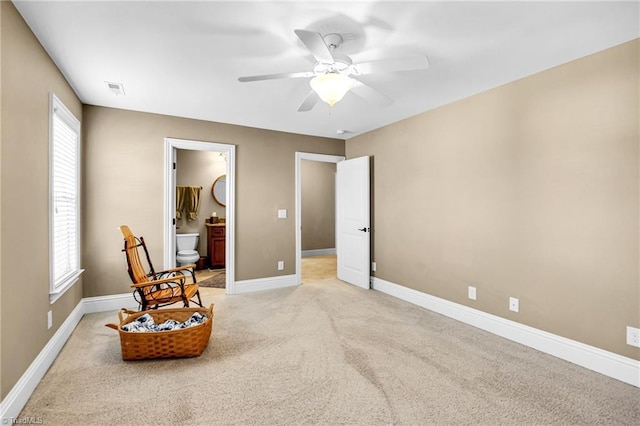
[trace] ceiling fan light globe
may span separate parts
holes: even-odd
[[[321,99],[332,107],[336,103],[340,101],[353,86],[354,81],[347,76],[339,73],[325,73],[317,76],[310,80],[310,86],[318,95]]]

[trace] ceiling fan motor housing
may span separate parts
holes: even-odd
[[[349,70],[352,65],[352,60],[346,55],[344,55],[333,53],[334,63],[329,64],[317,62],[313,69],[314,73],[319,74],[324,74],[333,72],[344,73],[349,73]]]
[[[340,34],[334,33],[330,33],[323,36],[322,38],[328,49],[329,49],[334,60],[332,63],[317,62],[315,65],[313,70],[316,75],[331,73],[342,73],[348,75],[351,73],[350,67],[352,67],[353,62],[349,56],[335,52],[338,47],[343,43],[344,39]]]

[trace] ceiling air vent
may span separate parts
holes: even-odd
[[[125,95],[123,84],[119,83],[107,82],[105,82],[110,91],[116,95]]]

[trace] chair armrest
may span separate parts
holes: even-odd
[[[183,286],[184,284],[185,277],[183,276],[174,276],[176,277],[172,277],[150,281],[139,283],[133,284],[132,283],[131,288],[138,288],[173,282],[175,283],[176,281],[180,281],[182,282],[176,284]]]
[[[170,269],[164,272],[174,272],[184,270],[193,269],[197,266],[194,264],[189,264],[191,265],[186,265]]]
[[[166,275],[176,272],[178,272],[188,270],[189,270],[193,273],[195,270],[196,265],[194,264],[190,264],[192,265],[186,265],[166,270],[153,273],[155,274],[153,275],[158,277]]]

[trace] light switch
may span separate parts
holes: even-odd
[[[281,219],[287,218],[287,210],[285,209],[279,209],[278,212],[278,218]]]

